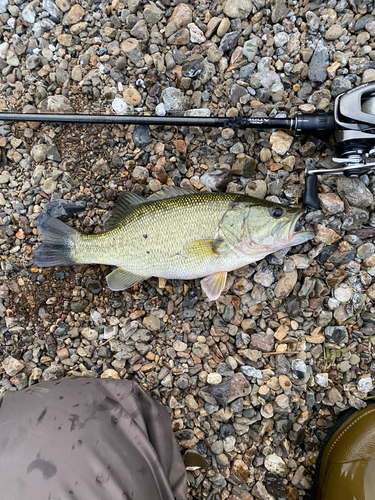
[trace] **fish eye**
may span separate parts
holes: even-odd
[[[275,207],[270,210],[270,213],[272,217],[277,219],[281,218],[284,214],[284,209],[279,207]]]

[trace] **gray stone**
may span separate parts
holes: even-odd
[[[234,49],[237,45],[238,40],[241,34],[241,30],[239,30],[227,33],[222,37],[221,42],[219,48],[221,50],[224,52],[229,51]]]
[[[276,72],[270,70],[258,71],[255,75],[254,74],[255,79],[259,82],[260,86],[264,88],[273,92],[278,92],[284,90],[280,77]]]
[[[309,67],[308,75],[310,80],[314,82],[323,82],[327,79],[327,74],[326,70],[328,66],[329,55],[328,50],[324,45],[323,41],[319,41],[315,50],[312,58],[310,62]]]
[[[229,17],[235,19],[247,19],[251,11],[252,7],[252,0],[226,0],[224,3],[224,13]]]
[[[335,76],[337,77],[332,80],[331,91],[332,97],[336,97],[344,92],[351,89],[352,88],[352,84],[351,84],[349,79],[344,76]]]
[[[325,332],[326,341],[331,343],[338,344],[343,344],[347,342],[348,340],[348,335],[347,328],[344,326],[326,326],[324,334]]]
[[[307,382],[309,378],[309,374],[307,372],[307,367],[304,361],[299,359],[295,359],[292,363],[292,371],[294,379],[295,379],[301,382],[306,383]]]
[[[54,96],[50,96],[46,98],[41,101],[38,107],[40,108],[41,112],[60,113],[64,114],[65,113],[69,114],[75,112],[68,98],[62,95],[56,95]]]
[[[63,14],[62,12],[56,5],[52,0],[43,0],[42,5],[45,10],[52,16],[57,18],[61,18]]]
[[[174,114],[181,113],[185,111],[186,103],[184,95],[180,90],[173,87],[168,87],[162,91],[161,95],[164,105],[165,110]]]
[[[241,97],[245,95],[247,95],[247,90],[243,87],[237,84],[233,84],[230,89],[229,95],[231,106],[236,107],[236,106],[239,102]]]
[[[149,176],[149,172],[148,172],[147,168],[137,165],[134,169],[132,175],[132,176],[136,182],[145,183],[147,180]]]
[[[204,186],[208,187],[214,191],[223,191],[228,183],[230,182],[231,178],[231,174],[229,170],[225,169],[218,169],[211,172],[207,172],[200,177],[200,181]]]
[[[47,156],[47,145],[45,144],[42,144],[38,145],[32,147],[31,154],[32,158],[37,162],[40,163],[46,160]]]
[[[186,45],[190,40],[190,32],[187,28],[183,28],[172,34],[168,39],[168,44],[175,45]]]
[[[357,207],[364,208],[369,206],[373,203],[374,199],[372,194],[370,191],[360,179],[356,178],[349,177],[343,176],[339,176],[337,180],[337,190],[339,195],[346,198],[350,205]]]
[[[249,62],[253,61],[257,53],[258,47],[258,43],[256,39],[251,39],[247,41],[246,41],[243,48],[243,55],[247,58]]]
[[[129,59],[133,64],[136,64],[143,59],[143,55],[140,42],[137,39],[133,38],[128,38],[128,39],[123,42],[122,41],[121,48],[122,50]]]
[[[275,24],[284,19],[285,19],[288,14],[290,10],[286,5],[286,0],[274,0],[276,1],[272,4],[271,11],[271,20],[273,24]]]
[[[50,202],[43,206],[43,212],[54,217],[63,221],[65,221],[77,215],[85,209],[87,204],[84,200],[77,201],[65,200],[55,200]]]
[[[145,21],[149,24],[155,24],[161,20],[163,16],[163,11],[157,7],[155,3],[151,2],[149,2],[146,6],[143,12],[143,14]]]
[[[145,125],[137,125],[135,129],[133,135],[133,140],[136,146],[142,148],[143,148],[152,142],[152,138],[149,131],[148,127]]]

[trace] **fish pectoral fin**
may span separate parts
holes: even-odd
[[[215,255],[220,255],[224,244],[224,241],[221,239],[204,239],[200,240],[196,240],[191,242],[186,245],[186,253],[190,256],[194,256],[202,259],[211,257]]]
[[[224,272],[217,272],[207,276],[201,280],[201,286],[203,290],[206,294],[209,300],[217,300],[225,286],[227,277],[227,272],[223,271]]]
[[[107,282],[108,286],[111,290],[116,291],[124,290],[133,286],[141,282],[146,279],[146,277],[134,274],[120,267],[118,267],[106,277]]]

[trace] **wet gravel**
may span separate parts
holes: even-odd
[[[373,395],[375,326],[375,183],[372,175],[355,178],[320,176],[320,210],[306,212],[304,224],[316,232],[316,239],[231,273],[223,295],[213,304],[203,295],[198,282],[169,281],[153,278],[125,292],[112,292],[104,285],[109,266],[39,269],[33,265],[32,254],[38,242],[36,217],[44,210],[86,233],[98,233],[122,189],[146,196],[170,185],[272,198],[291,205],[301,202],[305,167],[332,168],[333,138],[295,137],[283,131],[105,125],[63,125],[27,122],[12,124],[0,122],[1,167],[0,172],[0,392],[22,389],[33,383],[67,376],[133,378],[168,409],[180,450],[196,450],[206,459],[208,467],[188,471],[189,498],[227,499],[292,500],[306,498],[322,441],[340,412],[349,407],[362,408]],[[298,112],[332,111],[335,96],[375,78],[375,5],[365,0],[316,2],[245,0],[179,3],[170,0],[140,1],[0,0],[0,110],[66,112],[213,116],[292,117]]]

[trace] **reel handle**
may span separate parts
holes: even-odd
[[[314,173],[305,172],[305,187],[303,201],[303,205],[306,207],[310,207],[314,209],[318,209],[320,208],[318,196],[318,184],[317,175]]]

